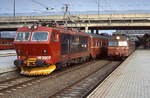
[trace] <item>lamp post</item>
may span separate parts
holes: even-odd
[[[15,0],[14,1],[13,12],[13,16],[15,17],[16,16],[15,13]]]
[[[64,4],[64,7],[61,8],[64,9],[64,17],[63,17],[65,24],[64,22],[66,29],[67,27],[68,21],[67,20],[68,16],[67,15],[69,7],[69,4]]]
[[[97,1],[98,5],[98,17],[99,15],[99,0]]]

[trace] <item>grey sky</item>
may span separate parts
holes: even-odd
[[[70,11],[97,11],[97,2],[98,0],[34,0],[40,2],[50,8],[55,8],[54,12],[55,11],[62,11],[61,9],[63,6],[63,4],[70,4]],[[150,0],[99,0],[100,3],[100,11],[109,10],[127,10],[149,10],[150,8]],[[45,11],[45,8],[42,6],[33,2],[31,1],[33,0],[16,0],[16,13],[36,12],[41,11]],[[13,13],[13,0],[0,0],[0,13]]]

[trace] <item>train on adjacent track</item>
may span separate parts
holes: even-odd
[[[13,44],[14,38],[0,38],[0,50],[3,50],[14,49],[14,45]]]
[[[21,74],[28,75],[45,75],[49,74],[55,70],[65,66],[71,65],[69,64],[74,63],[78,63],[86,61],[90,59],[94,59],[101,56],[102,55],[107,55],[107,52],[108,38],[104,36],[100,35],[91,34],[80,32],[76,30],[71,29],[67,29],[59,26],[52,27],[42,26],[35,26],[29,27],[25,26],[18,29],[14,43],[15,48],[17,53],[17,58],[14,62],[14,63],[17,67],[21,69]]]
[[[125,35],[121,35],[117,34],[118,35],[114,35],[110,38],[112,39],[109,39],[108,46],[108,53],[107,54],[108,56],[116,59],[116,58],[123,59],[129,56],[135,49],[135,42],[131,40],[130,39],[129,37]]]

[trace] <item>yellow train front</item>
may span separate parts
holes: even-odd
[[[50,41],[52,33],[53,32],[54,32],[52,28],[46,27],[36,27],[36,26],[31,28],[29,27],[22,27],[17,30],[16,37],[14,43],[15,48],[17,53],[17,58],[14,62],[15,65],[21,70],[21,74],[26,75],[45,75],[49,74],[55,70],[56,69],[56,65],[55,64],[58,58],[57,58],[59,55],[59,51],[58,49],[59,43],[57,42],[56,41],[54,46],[54,42]],[[54,50],[56,51],[51,51]]]

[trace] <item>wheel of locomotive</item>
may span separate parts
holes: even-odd
[[[14,62],[14,66],[15,64],[17,68],[20,68],[23,64],[23,60],[15,60]]]
[[[67,67],[67,64],[66,63],[62,65],[63,68]]]
[[[60,70],[64,67],[63,64],[64,63],[57,63],[56,66],[56,70]]]

